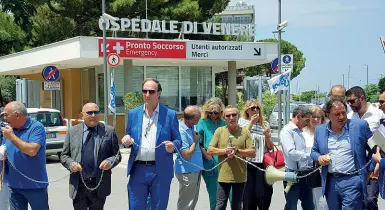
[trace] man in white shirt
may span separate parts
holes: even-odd
[[[347,114],[348,119],[361,119],[367,121],[369,125],[370,129],[373,134],[377,130],[380,125],[380,120],[385,117],[383,111],[377,108],[370,103],[366,99],[366,95],[363,89],[359,85],[351,88],[346,92],[347,102],[351,107],[352,111]],[[365,209],[370,210],[374,209],[378,210],[378,203],[377,205],[379,191],[378,190],[378,170],[376,169],[373,173],[369,173],[369,181],[367,185],[368,196],[364,202],[365,206]]]

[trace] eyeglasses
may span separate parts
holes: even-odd
[[[99,115],[100,113],[100,111],[88,111],[84,113],[87,113],[85,114],[92,116],[94,114],[95,115]]]
[[[380,100],[377,102],[381,105],[385,103],[385,101],[384,100]]]
[[[249,108],[251,109],[249,110],[254,111],[259,110],[261,109],[257,106],[254,106]]]
[[[212,114],[218,115],[220,113],[218,112],[208,112],[208,115],[214,115]]]
[[[155,94],[157,91],[155,90],[147,90],[143,89],[142,92],[143,94],[147,94],[147,93],[151,95]]]
[[[226,115],[224,116],[227,118],[233,117],[234,118],[238,116],[238,114],[235,113]]]
[[[353,99],[347,100],[347,103],[350,104],[354,104],[358,98]]]

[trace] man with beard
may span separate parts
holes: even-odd
[[[351,107],[352,111],[347,114],[348,119],[361,119],[367,121],[369,125],[370,129],[373,133],[379,128],[381,119],[384,118],[384,113],[379,109],[373,106],[371,103],[367,102],[366,95],[363,89],[359,85],[351,88],[346,92],[347,102]],[[367,186],[368,195],[366,200],[364,201],[366,210],[378,210],[378,203],[377,205],[378,198],[378,165],[373,173],[369,173],[369,180]]]
[[[347,119],[346,109],[346,105],[344,101],[341,97],[333,97],[325,104],[325,113],[329,116],[330,122],[318,126],[315,131],[314,140],[314,145],[312,149],[311,156],[313,160],[318,162],[322,166],[322,192],[325,196],[330,210],[338,210],[342,209],[357,210],[361,210],[363,206],[363,199],[367,196],[366,185],[367,169],[361,170],[366,164],[367,160],[366,150],[368,139],[373,135],[366,121],[358,119]]]

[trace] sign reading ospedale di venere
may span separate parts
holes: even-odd
[[[144,32],[167,33],[199,34],[226,35],[243,35],[247,36],[252,37],[256,35],[256,29],[255,24],[238,24],[222,23],[204,22],[202,23],[187,21],[180,22],[172,20],[169,21],[163,20],[131,19],[127,18],[121,18],[118,20],[108,20],[106,23],[106,29],[113,31],[123,31]],[[102,31],[103,27],[103,20],[101,17],[99,20],[99,27]],[[198,27],[201,23],[202,27]]]

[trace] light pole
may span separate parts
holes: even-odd
[[[342,83],[343,81],[343,86],[345,86],[344,74],[342,74],[342,78],[343,80]]]
[[[104,121],[107,126],[108,124],[108,93],[107,88],[108,90],[107,75],[107,62],[106,39],[106,20],[105,17],[102,24],[103,28],[103,60],[104,78]],[[105,13],[105,0],[102,0],[102,17]]]
[[[350,79],[350,65],[348,65],[348,73],[347,80],[348,78],[347,85],[347,89],[351,88],[349,87]]]
[[[366,66],[366,78],[367,82],[366,85],[368,85],[368,65],[364,65],[365,68]]]

